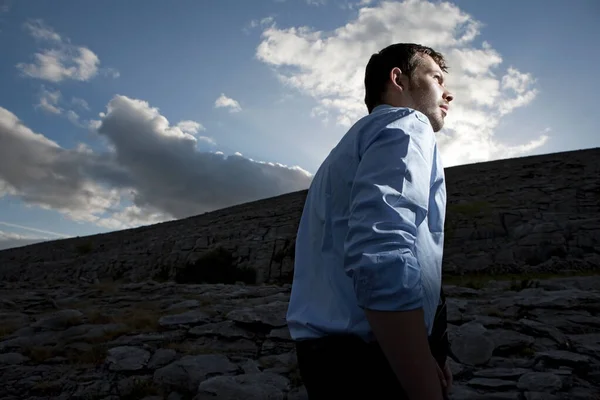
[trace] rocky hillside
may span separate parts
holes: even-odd
[[[449,200],[444,270],[446,275],[473,273],[583,270],[600,269],[600,148],[586,150],[504,160],[455,167],[446,169]],[[196,267],[221,265],[255,271],[257,282],[287,281],[293,269],[294,239],[306,192],[302,191],[233,207],[185,219],[106,234],[41,243],[0,252],[0,280],[28,282],[56,282],[120,280],[134,282],[146,279],[165,280],[173,279],[189,265],[196,263]]]
[[[147,400],[307,400],[306,391],[298,371],[297,358],[285,319],[290,293],[290,284],[189,284],[196,281],[274,281],[287,279],[293,266],[294,237],[305,194],[301,192],[241,205],[192,218],[108,234],[44,243],[0,252],[0,399]],[[600,149],[455,167],[447,170],[449,197],[444,286],[448,299],[448,328],[451,353],[448,361],[455,380],[449,400],[600,400],[600,162]],[[488,280],[474,272],[555,271],[592,270],[590,275],[545,279]],[[469,273],[468,281],[452,282],[452,274]]]

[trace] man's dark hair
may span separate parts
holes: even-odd
[[[393,68],[397,67],[406,75],[411,78],[414,71],[418,65],[420,60],[420,56],[429,55],[439,66],[442,71],[447,72],[447,67],[446,62],[442,54],[429,47],[417,44],[409,43],[400,43],[391,45],[372,55],[366,67],[364,83],[365,85],[365,103],[369,113],[380,103],[382,94],[384,93],[389,77],[390,72]]]

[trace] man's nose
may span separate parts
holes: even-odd
[[[449,103],[454,99],[454,95],[448,91],[447,90],[444,94],[444,99]]]

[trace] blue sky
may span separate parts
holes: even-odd
[[[306,188],[323,159],[352,123],[364,115],[362,76],[369,55],[392,43],[403,41],[419,42],[444,52],[451,66],[447,81],[457,98],[438,139],[446,166],[497,159],[596,147],[600,145],[595,119],[600,55],[595,38],[600,37],[600,2],[593,0],[534,0],[518,3],[469,0],[451,2],[338,0],[102,1],[62,0],[58,2],[0,0],[0,249],[42,240],[104,232],[194,215],[235,204]]]

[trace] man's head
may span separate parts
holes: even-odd
[[[439,131],[443,126],[448,107],[453,98],[444,85],[444,73],[448,71],[444,57],[439,53],[428,47],[415,44],[400,43],[389,46],[377,53],[372,55],[367,65],[365,75],[365,103],[370,114],[377,105],[386,104],[396,107],[408,107],[419,111],[428,117],[435,132]]]

